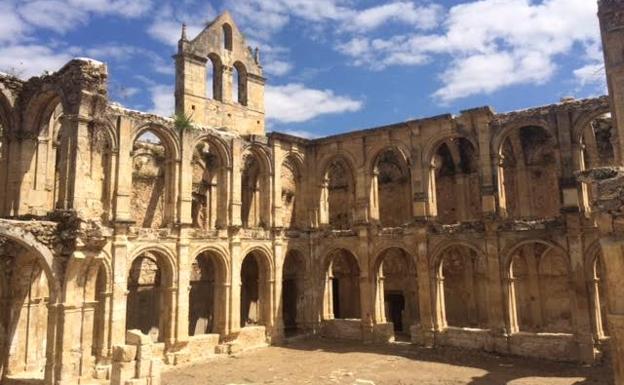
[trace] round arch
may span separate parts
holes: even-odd
[[[535,118],[530,118],[512,122],[504,125],[503,125],[497,134],[493,136],[491,144],[491,154],[500,154],[504,143],[512,131],[524,128],[525,127],[537,127],[542,129],[546,132],[556,141],[557,139],[557,135],[555,129],[543,119]]]
[[[219,156],[222,165],[227,168],[232,168],[232,159],[231,152],[228,147],[226,143],[220,138],[215,135],[209,133],[207,134],[203,134],[195,138],[193,144],[193,148],[196,148],[199,144],[203,143],[207,143],[214,146]]]
[[[485,258],[485,252],[478,245],[468,241],[461,240],[457,240],[449,243],[444,243],[436,247],[430,254],[430,266],[433,270],[437,269],[442,261],[444,253],[448,250],[455,247],[465,247],[475,252],[478,258]]]
[[[61,295],[62,291],[61,284],[62,281],[55,271],[54,266],[54,256],[50,249],[49,249],[38,241],[36,239],[31,233],[24,231],[17,227],[8,228],[0,225],[0,237],[5,237],[17,243],[35,256],[41,262],[40,264],[47,277],[50,290],[50,303],[54,304],[61,299]]]
[[[410,153],[407,147],[400,143],[392,143],[382,147],[374,153],[374,156],[372,157],[368,168],[369,172],[373,172],[378,165],[380,161],[381,156],[387,152],[391,152],[395,153],[408,174],[410,173],[411,159]]]
[[[170,288],[175,288],[177,280],[177,265],[175,255],[169,248],[161,245],[145,245],[134,251],[129,259],[127,264],[128,268],[126,274],[128,275],[133,264],[136,259],[147,253],[155,254],[158,259],[159,267],[164,270],[166,282]]]
[[[427,141],[422,152],[422,164],[426,166],[430,165],[434,156],[439,147],[448,140],[464,139],[468,141],[473,147],[477,152],[479,148],[477,140],[472,136],[457,132],[458,133],[452,133],[444,132],[434,136]]]
[[[215,257],[223,271],[226,282],[229,282],[231,278],[231,268],[228,259],[228,253],[224,250],[219,247],[210,245],[205,245],[196,250],[191,256],[190,260],[193,261],[199,257],[203,254],[208,253]]]
[[[178,135],[176,134],[166,127],[158,124],[150,123],[145,123],[134,128],[131,137],[132,138],[131,143],[135,143],[145,132],[152,132],[157,135],[168,152],[167,154],[169,158],[178,161],[181,159],[181,147]]]
[[[566,262],[569,271],[571,268],[568,253],[566,249],[554,241],[552,240],[537,238],[526,238],[504,248],[501,253],[502,257],[502,264],[505,272],[509,273],[513,261],[513,257],[517,250],[518,250],[523,246],[529,244],[541,244],[547,246],[545,253],[547,253],[552,250],[556,250],[560,252],[566,256]]]

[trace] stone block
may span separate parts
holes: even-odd
[[[126,381],[131,379],[135,377],[136,366],[134,362],[115,362],[112,364],[111,377],[111,385],[125,385]]]
[[[124,384],[125,385],[148,385],[148,383],[147,378],[136,378],[134,379],[126,380]]]
[[[148,359],[146,360],[137,360],[136,363],[136,377],[141,378],[145,378],[150,376],[151,367],[152,363],[150,362],[153,361]]]
[[[133,345],[143,345],[150,344],[152,343],[151,339],[148,335],[144,334],[139,330],[135,329],[131,330],[126,331],[126,344]]]
[[[100,380],[104,380],[109,379],[110,375],[111,368],[110,365],[97,365],[94,369],[94,378]]]
[[[150,344],[146,344],[142,345],[139,345],[137,349],[137,354],[136,356],[137,360],[148,360],[152,359],[154,355],[153,352],[153,346]]]
[[[136,359],[137,355],[137,346],[133,345],[115,345],[113,348],[113,360],[119,362],[130,362]]]

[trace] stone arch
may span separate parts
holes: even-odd
[[[361,270],[359,260],[355,254],[343,248],[336,248],[326,254],[323,263],[323,267],[322,274],[324,275],[322,281],[324,285],[323,292],[323,311],[322,316],[324,320],[339,319],[356,319],[361,318],[361,302],[359,285]]]
[[[217,139],[209,135],[205,135],[195,142],[192,160],[192,203],[191,208],[193,224],[196,228],[207,230],[221,229],[227,227],[228,222],[228,209],[229,203],[228,194],[231,169],[227,148]]]
[[[250,146],[242,151],[241,178],[241,219],[243,228],[256,228],[260,227],[267,228],[271,225],[271,187],[270,178],[272,172],[268,155],[261,149],[257,146]]]
[[[326,224],[333,228],[338,229],[345,230],[350,228],[354,219],[356,192],[356,186],[355,171],[350,163],[344,156],[337,155],[328,161],[323,172],[321,187],[320,205],[321,209],[321,223]]]
[[[549,124],[546,120],[539,118],[525,118],[527,119],[515,120],[501,126],[497,133],[492,137],[491,144],[491,154],[500,154],[504,142],[513,131],[526,127],[537,127],[541,128],[550,134],[553,138],[557,138],[557,130]]]
[[[244,255],[241,265],[240,272],[241,276],[240,299],[240,327],[258,325],[271,326],[273,321],[271,312],[272,304],[272,283],[274,272],[271,255],[264,247],[249,247],[242,255]]]
[[[282,225],[287,228],[296,228],[303,224],[302,219],[304,214],[303,210],[302,193],[302,177],[301,179],[302,166],[301,159],[293,153],[289,153],[284,159],[281,165],[280,180],[281,190]]]
[[[430,212],[435,214],[441,223],[453,223],[478,219],[481,212],[481,201],[478,147],[474,145],[470,138],[460,135],[454,135],[449,137],[441,138],[435,142],[436,147],[432,147],[430,156],[427,160],[429,165],[428,189]]]
[[[15,133],[23,138],[20,145],[19,159],[12,159],[16,164],[25,165],[20,168],[18,172],[13,173],[11,183],[15,188],[9,195],[13,201],[8,204],[14,214],[21,214],[44,215],[57,208],[62,209],[71,209],[73,192],[69,182],[72,170],[72,157],[71,122],[68,117],[71,113],[61,91],[50,87],[45,87],[42,91],[31,97],[28,101],[21,117],[22,126],[20,131]]]
[[[223,23],[222,28],[222,48],[228,51],[232,51],[233,47],[233,33],[231,25],[227,23]]]
[[[240,61],[236,61],[233,65],[232,69],[233,75],[232,89],[233,97],[233,102],[239,104],[243,106],[247,106],[248,102],[248,73],[246,68],[244,64]]]
[[[228,261],[222,251],[217,248],[208,246],[199,250],[192,259],[190,279],[189,304],[189,336],[211,333],[226,334],[228,318],[228,303],[227,290],[230,279],[229,266]]]
[[[55,311],[50,311],[61,301],[61,291],[60,280],[56,272],[58,268],[51,251],[34,238],[31,234],[16,227],[0,228],[0,272],[4,287],[0,296],[0,302],[6,303],[10,311],[0,313],[0,328],[2,332],[0,339],[0,382],[16,376],[22,380],[42,380],[46,384],[52,384],[55,378],[57,317]]]
[[[206,87],[207,97],[219,101],[223,101],[223,63],[220,56],[215,53],[209,53],[208,58],[206,73]]]
[[[467,242],[454,242],[442,245],[432,254],[431,262],[432,274],[435,284],[435,302],[436,326],[439,331],[449,326],[460,327],[484,327],[488,321],[487,286],[487,259],[479,248]]]
[[[281,309],[285,335],[293,335],[306,330],[306,305],[309,301],[306,297],[306,282],[307,266],[304,254],[295,249],[290,249],[286,251],[282,272],[282,286]]]
[[[557,150],[557,137],[546,125],[538,125],[539,121],[531,125],[514,124],[503,130],[506,135],[499,135],[500,143],[495,152],[498,158],[497,169],[500,215],[518,218],[552,218],[560,215],[559,181],[561,174],[561,164],[559,154]]]
[[[410,170],[409,159],[403,149],[397,146],[389,146],[379,151],[373,159],[371,173],[371,205],[373,217],[378,219],[380,223],[383,227],[394,227],[402,225],[408,222],[411,218],[411,174]]]
[[[572,317],[573,291],[570,285],[571,268],[567,251],[553,242],[541,239],[527,239],[512,245],[504,255],[503,266],[507,282],[506,295],[506,302],[510,319],[509,323],[511,332],[523,331],[534,332],[572,333]]]
[[[152,124],[147,124],[138,127],[133,134],[132,151],[130,155],[132,160],[131,177],[132,183],[131,206],[132,217],[138,226],[145,228],[159,228],[164,227],[175,220],[177,207],[178,161],[180,157],[178,137],[165,127]]]
[[[595,339],[599,340],[609,336],[609,328],[607,320],[608,308],[607,298],[606,267],[603,259],[601,246],[599,241],[595,241],[586,249],[584,262],[586,278],[588,286],[593,334]]]
[[[411,325],[419,323],[418,290],[418,279],[416,267],[413,259],[406,249],[399,247],[386,247],[381,252],[377,253],[373,265],[373,275],[375,279],[375,296],[374,300],[375,322],[380,323],[391,322],[396,333],[409,333]]]
[[[176,267],[173,256],[167,248],[159,246],[146,246],[134,252],[128,263],[128,290],[126,314],[126,329],[138,329],[151,337],[153,341],[165,342],[169,343],[173,337],[173,327],[172,306],[177,282]]]

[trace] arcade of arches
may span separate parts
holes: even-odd
[[[495,113],[489,106],[315,140],[264,131],[264,80],[259,52],[249,50],[232,17],[226,12],[190,41],[184,28],[176,57],[176,110],[193,116],[194,128],[185,129],[171,119],[129,110],[108,101],[105,64],[77,58],[53,74],[24,81],[0,74],[0,379],[35,380],[50,385],[109,379],[115,385],[156,377],[156,360],[169,366],[273,343],[298,334],[381,342],[401,338],[423,346],[459,346],[521,356],[588,363],[597,362],[607,350],[614,354],[616,375],[624,377],[618,354],[624,350],[624,288],[621,284],[624,233],[617,210],[624,205],[610,189],[616,189],[624,148],[618,120],[624,112],[609,96],[558,103],[510,113]]]

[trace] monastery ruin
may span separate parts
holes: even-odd
[[[0,383],[15,384],[34,379],[48,385],[109,383],[115,385],[158,385],[161,367],[234,352],[304,334],[377,343],[402,338],[423,346],[457,346],[507,354],[590,364],[611,355],[617,384],[624,384],[624,173],[624,100],[624,0],[600,0],[599,10],[610,95],[586,100],[566,99],[557,104],[502,114],[486,107],[311,140],[265,131],[264,79],[258,51],[250,49],[227,11],[191,40],[183,29],[175,59],[177,120],[138,112],[108,102],[106,65],[87,59],[73,59],[57,72],[26,80],[0,75],[0,244]]]

